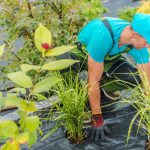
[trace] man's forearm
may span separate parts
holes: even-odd
[[[146,95],[149,95],[150,89],[150,63],[145,64],[137,65],[138,67],[139,73],[142,81],[142,85],[144,89]]]
[[[89,54],[88,59],[88,90],[89,100],[92,112],[92,114],[96,114],[101,113],[100,100],[101,99],[100,90],[99,83],[101,79],[104,69],[104,63],[99,63],[93,60],[90,56]]]
[[[150,62],[146,64],[140,64],[142,65],[138,64],[138,66],[137,64],[139,72],[142,80],[146,78],[147,82],[148,81],[150,87]],[[143,76],[146,75],[146,77]]]
[[[100,99],[101,99],[100,89],[99,82],[94,83],[90,83],[89,81],[88,95],[89,93],[89,100],[91,108],[92,114],[96,114],[101,113]]]

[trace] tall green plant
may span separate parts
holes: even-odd
[[[44,71],[58,71],[65,68],[79,61],[75,60],[67,59],[54,61],[50,60],[50,62],[44,62],[44,57],[55,56],[60,55],[74,48],[73,46],[62,46],[52,49],[50,48],[52,38],[51,33],[47,28],[40,24],[35,33],[34,40],[35,38],[35,44],[38,50],[41,52],[42,64],[44,63],[44,65],[22,64],[20,66],[21,70],[16,72],[11,72],[6,76],[17,86],[9,91],[8,90],[8,95],[4,97],[2,93],[0,93],[0,107],[6,107],[12,105],[17,107],[19,115],[20,115],[19,126],[12,120],[6,121],[0,121],[0,138],[8,141],[2,146],[1,150],[9,150],[13,147],[14,150],[19,150],[21,144],[26,144],[26,142],[30,148],[36,141],[37,139],[37,130],[41,131],[39,125],[41,124],[39,116],[29,116],[29,113],[32,113],[38,110],[35,103],[34,98],[40,100],[47,99],[42,93],[48,91],[59,82],[62,80],[56,76],[44,77],[46,78],[42,79],[40,77],[40,73]],[[0,57],[2,56],[4,49],[4,44],[0,48]],[[30,76],[29,72],[34,70],[35,74],[34,78]],[[23,94],[22,98],[18,98],[18,94],[20,97],[20,94]]]
[[[138,133],[140,128],[144,129],[145,134],[146,133],[148,140],[150,140],[150,87],[148,79],[146,74],[143,70],[143,72],[140,72],[140,76],[142,81],[142,84],[136,83],[138,84],[137,86],[133,85],[131,86],[136,88],[132,88],[128,87],[130,92],[131,91],[132,91],[130,96],[126,99],[126,98],[121,101],[121,103],[128,103],[135,108],[137,112],[136,113],[131,121],[128,132],[127,140],[127,144],[134,124],[138,125],[137,126],[137,133]],[[130,84],[129,82],[128,84]]]
[[[55,91],[59,98],[59,103],[55,103],[54,107],[51,110],[52,113],[54,108],[55,110],[55,111],[53,115],[55,116],[54,119],[51,116],[50,120],[56,121],[56,125],[54,128],[56,129],[61,126],[65,126],[64,127],[67,131],[67,137],[73,142],[78,143],[82,142],[85,137],[85,134],[83,130],[85,117],[86,118],[90,116],[90,114],[86,109],[85,110],[88,97],[87,90],[87,86],[85,82],[83,82],[79,81],[78,76],[68,76],[67,78],[63,79],[62,78],[63,82],[61,82],[55,87],[57,87]],[[47,138],[47,137],[54,132],[50,131],[43,137],[43,139]]]

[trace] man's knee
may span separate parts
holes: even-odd
[[[110,77],[119,79],[120,80],[127,82],[125,83],[130,83],[136,85],[141,83],[141,80],[139,75],[138,72],[137,68],[136,68],[132,65],[127,62],[120,60],[109,69],[108,73]]]

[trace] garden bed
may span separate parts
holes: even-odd
[[[22,115],[18,114],[16,109],[8,110],[4,112],[0,112],[0,121],[7,120],[14,120],[13,124],[18,123],[19,118],[21,120],[17,126],[19,134],[13,139],[15,144],[16,137],[27,135],[25,131],[28,131],[28,135],[30,135],[28,138],[29,144],[32,145],[32,138],[38,137],[38,139],[33,139],[37,142],[30,148],[33,150],[37,149],[44,150],[54,149],[61,150],[72,150],[70,149],[81,150],[83,149],[88,150],[96,150],[101,149],[108,150],[112,149],[117,150],[144,150],[145,144],[147,137],[143,129],[140,129],[137,136],[137,126],[135,121],[131,131],[130,138],[127,146],[127,142],[130,126],[133,118],[137,112],[129,105],[123,105],[119,107],[121,103],[114,104],[113,106],[107,108],[102,111],[106,122],[110,128],[111,134],[107,136],[106,140],[104,141],[99,140],[98,142],[90,141],[85,140],[79,144],[75,144],[71,143],[69,139],[66,138],[66,131],[61,127],[49,137],[42,141],[43,136],[47,134],[51,129],[55,129],[56,121],[42,121],[42,125],[40,127],[43,133],[42,137],[40,134],[41,133],[35,134],[39,129],[40,122],[42,117],[48,118],[47,115],[52,104],[47,101],[44,101],[33,103],[35,96],[38,100],[43,99],[43,95],[37,95],[52,88],[48,85],[54,81],[58,81],[55,84],[59,81],[58,78],[47,78],[43,80],[46,76],[42,73],[46,73],[49,71],[58,70],[58,66],[51,63],[46,64],[48,59],[42,59],[46,56],[50,57],[52,55],[46,51],[52,48],[53,43],[51,43],[51,33],[40,23],[38,30],[40,34],[36,34],[35,42],[36,48],[35,47],[33,41],[30,44],[30,40],[33,40],[30,34],[24,36],[26,37],[29,43],[25,46],[32,45],[32,50],[25,47],[30,52],[28,56],[33,56],[33,49],[35,50],[37,48],[39,51],[34,59],[30,58],[30,64],[28,61],[26,65],[21,65],[21,72],[14,72],[8,74],[9,79],[23,87],[25,91],[28,89],[32,90],[31,94],[27,94],[26,98],[22,100],[17,105],[20,109],[22,111]],[[71,112],[73,117],[71,118],[81,118],[81,122],[83,116],[77,113],[77,111],[73,108],[78,108],[80,103],[83,98],[83,93],[78,92],[78,88],[83,89],[79,87],[75,88],[68,86],[68,94],[67,98],[63,98],[66,93],[64,92],[66,88],[65,86],[58,92],[60,97],[62,97],[61,102],[63,102],[63,100],[68,98],[68,102],[70,105],[70,100],[74,101],[73,95],[69,96],[70,88],[74,93],[74,97],[81,96],[76,100],[80,101],[73,104],[78,107],[70,107],[72,111],[62,111],[62,108],[58,106],[60,108],[60,112],[58,114],[66,116]],[[105,6],[110,8],[114,10],[114,11],[118,11],[118,7],[132,4],[138,6],[140,2],[132,3],[132,0],[128,0],[116,1],[116,3],[112,0],[103,1]],[[0,90],[5,91],[6,87],[11,88],[14,86],[11,82],[6,82],[2,79],[0,83]],[[54,41],[56,40],[56,45],[66,44],[61,41],[62,38],[64,42],[66,38],[60,36],[63,31],[58,34],[60,37],[60,41],[57,41],[59,38],[54,37]],[[28,74],[23,73],[29,71],[33,69],[38,70],[38,74],[42,69],[47,71],[40,73],[41,76],[36,76],[36,72],[33,76],[32,71]],[[72,60],[73,62],[70,61],[70,65],[64,61],[57,62],[61,70],[61,64],[68,64],[63,66],[65,68],[77,62],[77,61]],[[27,145],[22,145],[27,143],[18,139],[16,139],[20,142],[21,150],[28,150]],[[62,50],[67,51],[74,47],[58,47],[57,51],[62,54]],[[46,38],[46,43],[44,43],[40,31],[43,30],[45,35],[49,35],[49,38]],[[30,7],[26,7],[29,8],[29,16],[32,21],[37,17],[34,18]],[[0,66],[8,66],[7,62],[0,61]],[[18,61],[23,60],[22,56],[27,57],[23,54],[28,54],[26,53],[18,54],[22,57]],[[111,9],[110,14],[111,16],[115,16],[117,12],[111,13]],[[29,116],[24,118],[24,110],[28,116],[29,112]],[[14,101],[20,97],[16,90],[17,95]],[[70,32],[74,31],[74,35],[77,31],[71,28]],[[34,86],[31,84],[33,83],[28,80],[32,78],[33,80]],[[37,66],[29,65],[34,63],[41,66]],[[58,12],[59,20],[62,17]],[[37,58],[41,58],[41,60],[36,62]],[[20,77],[22,83],[21,85],[18,77]],[[28,29],[35,30],[32,26]],[[31,130],[35,123],[34,131]],[[8,123],[8,131],[11,130]],[[6,100],[8,100],[15,97],[10,97]],[[106,101],[110,100],[103,98],[101,98]],[[120,107],[112,112],[111,110]],[[27,28],[23,28],[26,32],[28,28]],[[6,98],[2,96],[2,101]],[[55,100],[57,97],[53,98],[50,100]],[[73,125],[71,129],[76,129]],[[42,57],[37,56],[41,53]],[[40,42],[36,40],[41,38]],[[22,42],[18,41],[16,42],[19,44]],[[56,54],[53,56],[58,55],[55,49]],[[73,120],[71,124],[75,124]],[[54,23],[53,27],[57,26]],[[61,95],[63,92],[65,93],[64,95]],[[31,123],[29,127],[28,122]],[[12,141],[10,139],[10,146]],[[106,11],[104,8],[103,13]],[[64,127],[68,130],[67,126]],[[70,20],[69,24],[70,26],[70,22],[73,20]],[[9,43],[5,45],[9,46]],[[16,47],[20,47],[17,44]],[[36,108],[36,106],[38,108],[38,112]],[[0,143],[0,147],[3,143]],[[28,85],[25,84],[27,81]],[[25,13],[23,9],[22,12]],[[70,11],[73,13],[75,11]],[[76,21],[79,23],[81,21]],[[48,29],[50,27],[47,25]],[[71,34],[68,32],[69,36]],[[66,36],[67,40],[69,38]],[[17,68],[12,66],[11,66],[13,68]],[[32,100],[29,102],[30,98]],[[82,114],[80,110],[78,111]],[[2,129],[1,131],[6,131]],[[15,53],[14,55],[16,60]],[[49,77],[49,74],[46,75]],[[21,115],[22,121],[20,118]],[[94,14],[98,14],[97,12]],[[52,31],[56,29],[54,28]],[[71,42],[66,40],[67,42]],[[3,72],[7,72],[6,70]],[[74,83],[74,79],[72,83]],[[86,99],[86,95],[84,98]],[[34,117],[34,121],[32,120]],[[31,135],[35,135],[34,137]],[[22,75],[24,78],[23,80]]]
[[[136,137],[136,128],[134,125],[130,140],[129,141],[128,146],[126,146],[126,142],[128,130],[130,122],[135,114],[135,110],[130,106],[128,105],[124,107],[123,107],[118,110],[114,112],[108,112],[104,114],[105,119],[110,129],[111,133],[106,139],[105,141],[91,142],[93,141],[86,141],[80,144],[71,144],[69,140],[65,138],[65,133],[62,133],[62,129],[61,128],[55,133],[54,134],[43,141],[40,141],[40,136],[36,144],[33,145],[32,150],[40,149],[41,150],[47,150],[51,149],[56,150],[65,150],[63,149],[70,150],[74,149],[77,150],[99,150],[99,149],[103,150],[108,150],[112,149],[117,150],[130,150],[144,150],[144,149],[146,138],[142,129]],[[54,125],[54,122],[49,122],[44,121],[41,129],[45,135]],[[21,150],[25,150],[29,149],[25,146],[24,147],[23,145]]]
[[[133,131],[132,131],[130,140],[129,141],[128,146],[126,146],[126,142],[129,125],[132,119],[136,112],[130,105],[122,106],[118,109],[113,112],[111,112],[113,107],[113,109],[119,105],[120,104],[115,104],[112,108],[112,106],[105,109],[104,114],[105,121],[107,122],[110,129],[111,133],[106,139],[105,141],[91,142],[93,141],[86,141],[80,144],[71,144],[69,140],[65,138],[65,133],[63,129],[64,128],[59,128],[53,135],[47,138],[43,141],[41,141],[41,137],[39,134],[37,142],[33,145],[31,149],[34,150],[38,149],[43,150],[47,150],[51,149],[55,150],[65,150],[63,149],[69,150],[74,149],[79,150],[83,149],[88,150],[96,150],[101,149],[108,150],[112,149],[119,150],[131,149],[132,150],[144,150],[145,143],[146,139],[146,135],[144,133],[142,129],[136,137],[136,126],[133,127]],[[14,114],[18,114],[13,110],[8,110],[10,111],[2,112],[0,113],[1,115],[0,119],[7,119],[18,120],[19,118]],[[41,128],[42,131],[44,136],[48,131],[54,127],[55,123],[56,122],[43,121]],[[37,105],[39,109],[42,109],[36,114],[41,114],[40,112],[50,106],[50,102],[44,101],[38,104]],[[28,148],[26,145],[22,145],[22,146],[21,150],[28,150]],[[55,100],[56,98],[52,97],[51,99]],[[106,100],[104,101],[108,101],[108,99]]]

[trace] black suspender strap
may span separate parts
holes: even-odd
[[[109,50],[107,54],[108,54],[108,56],[111,51],[115,43],[113,32],[112,28],[110,24],[106,18],[100,17],[102,18],[100,18],[105,26],[108,30],[111,36],[113,44],[112,45],[112,46]]]
[[[128,44],[128,48],[131,49],[135,46],[129,45]]]
[[[76,42],[75,45],[77,45],[78,51],[79,49],[82,53],[86,54],[83,49],[83,47],[82,43],[78,42]]]
[[[82,47],[82,43],[78,42],[76,42],[75,45],[77,45],[78,50],[83,51]]]
[[[105,20],[102,20],[104,24],[109,31],[113,42],[113,46],[115,42],[112,28],[107,19],[103,19]]]

